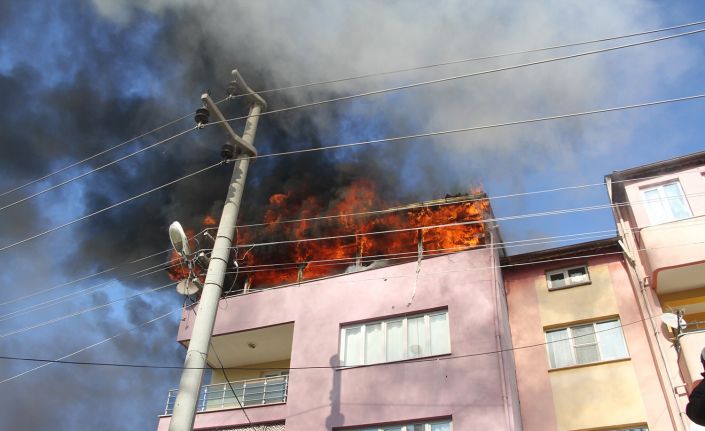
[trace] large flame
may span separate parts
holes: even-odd
[[[469,195],[382,211],[374,211],[391,206],[380,199],[371,181],[361,180],[352,184],[332,202],[324,202],[314,196],[298,200],[292,193],[271,195],[261,225],[238,228],[238,246],[232,257],[239,262],[239,284],[247,283],[254,288],[285,284],[341,273],[351,266],[365,266],[376,261],[399,263],[417,259],[421,250],[424,256],[459,251],[483,245],[485,240],[485,225],[481,222],[489,212],[489,201],[477,192],[474,199]],[[184,274],[171,269],[169,274],[175,279],[183,278]],[[456,223],[465,223],[452,226],[428,227]],[[216,223],[210,216],[208,226]],[[256,245],[262,243],[274,243],[269,245]]]

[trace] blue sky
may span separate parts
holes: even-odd
[[[267,3],[111,2],[74,2],[65,0],[26,7],[24,2],[4,2],[0,7],[0,63],[0,89],[6,104],[0,123],[0,193],[193,111],[205,89],[220,95],[232,67],[240,68],[254,88],[262,89],[456,59],[552,45],[705,20],[705,6],[699,2],[549,2],[541,4],[448,1],[432,7],[422,2],[301,3],[268,8]],[[432,199],[481,185],[491,197],[600,182],[609,172],[702,150],[704,101],[694,101],[637,110],[287,158],[258,161],[249,180],[247,222],[259,222],[260,209],[270,194],[325,177],[341,191],[352,177],[375,177],[392,204]],[[703,34],[589,57],[274,115],[261,120],[256,145],[265,153],[525,119],[705,93]],[[13,304],[1,303],[167,248],[166,226],[176,218],[193,227],[205,214],[217,211],[227,186],[227,168],[214,171],[2,253],[6,269],[0,275],[6,298],[0,300],[0,315],[113,279],[114,283],[47,309],[0,321],[0,334],[147,290],[167,282],[164,272],[138,279],[125,278],[131,271],[165,262],[162,256]],[[9,429],[154,428],[168,389],[178,384],[178,371],[89,368],[54,365],[0,385],[0,415]],[[217,161],[222,135],[210,129],[175,141],[0,213],[0,247],[99,209]],[[168,289],[2,339],[0,355],[59,357],[179,307],[183,300]],[[274,108],[578,52],[582,47],[334,84],[267,96]],[[178,318],[174,315],[77,356],[83,360],[181,365],[184,351],[174,341]],[[609,210],[499,222],[506,241],[607,230],[615,227]],[[608,203],[603,186],[492,200],[495,215],[502,217]],[[5,204],[193,125],[190,118],[83,166],[0,199]],[[37,365],[0,361],[0,380]],[[97,415],[108,404],[115,413]]]

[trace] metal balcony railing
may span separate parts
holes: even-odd
[[[197,407],[197,412],[230,408],[247,407],[276,403],[282,403],[286,402],[288,386],[288,375],[236,381],[202,386],[199,395]],[[178,389],[169,390],[164,415],[172,415]]]

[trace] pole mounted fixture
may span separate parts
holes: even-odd
[[[233,171],[210,258],[207,262],[208,268],[203,284],[197,313],[194,321],[172,417],[169,426],[169,431],[192,431],[204,368],[207,364],[207,358],[212,334],[228,263],[244,186],[251,158],[256,157],[257,153],[253,145],[260,114],[266,107],[264,100],[250,89],[237,71],[233,71],[233,80],[230,85],[233,91],[241,90],[244,96],[250,103],[249,114],[241,137],[235,133],[226,119],[208,94],[203,94],[201,98],[204,103],[204,111],[197,111],[197,118],[208,120],[206,112],[213,113],[218,122],[226,132],[228,149],[225,153],[229,160],[236,154],[244,153],[247,157],[232,159]],[[186,284],[182,288],[186,292],[199,287]],[[180,232],[176,237],[177,244],[181,238]]]
[[[233,130],[228,121],[208,93],[204,93],[201,97],[206,110],[212,112],[218,124],[220,124],[225,131],[227,140],[221,149],[221,155],[225,160],[229,160],[240,154],[243,154],[248,157],[257,157],[257,152],[254,146],[241,137]],[[257,106],[260,112],[264,111],[267,105],[265,100],[250,88],[237,70],[232,70],[233,79],[228,86],[228,98],[232,99],[241,93],[251,106]]]
[[[194,119],[197,124],[197,127],[200,129],[204,128],[206,126],[204,125],[208,123],[210,113],[208,109],[204,108],[198,108],[195,115]]]

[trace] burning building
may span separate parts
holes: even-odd
[[[489,209],[489,203],[484,193],[449,195],[439,200],[379,210],[373,209],[383,207],[371,181],[355,181],[335,203],[326,205],[313,196],[296,202],[290,194],[276,194],[270,197],[263,223],[240,226],[237,230],[237,245],[233,247],[231,258],[232,266],[226,286],[233,286],[224,293],[240,292],[278,286],[343,273],[417,260],[425,257],[471,249],[486,244],[486,232],[484,219]],[[197,236],[191,231],[187,232],[207,254],[212,243],[207,232],[215,232],[216,220],[208,214],[203,221],[203,229]],[[176,252],[172,252],[168,273],[173,280],[177,281],[189,277],[189,269]],[[202,278],[205,265],[192,267],[193,277]]]
[[[239,226],[231,273],[224,287],[231,293],[221,298],[207,361],[212,368],[210,383],[202,387],[194,429],[225,430],[307,430],[330,429],[461,430],[470,429],[521,430],[506,302],[498,263],[502,253],[488,200],[482,192],[382,210],[371,183],[360,181],[333,203],[320,202],[313,198],[297,202],[286,194],[272,195],[262,224]],[[196,310],[186,309],[179,328],[178,341],[188,346]],[[157,429],[167,430],[176,392],[171,390]],[[179,264],[174,261],[171,277],[185,276]]]

